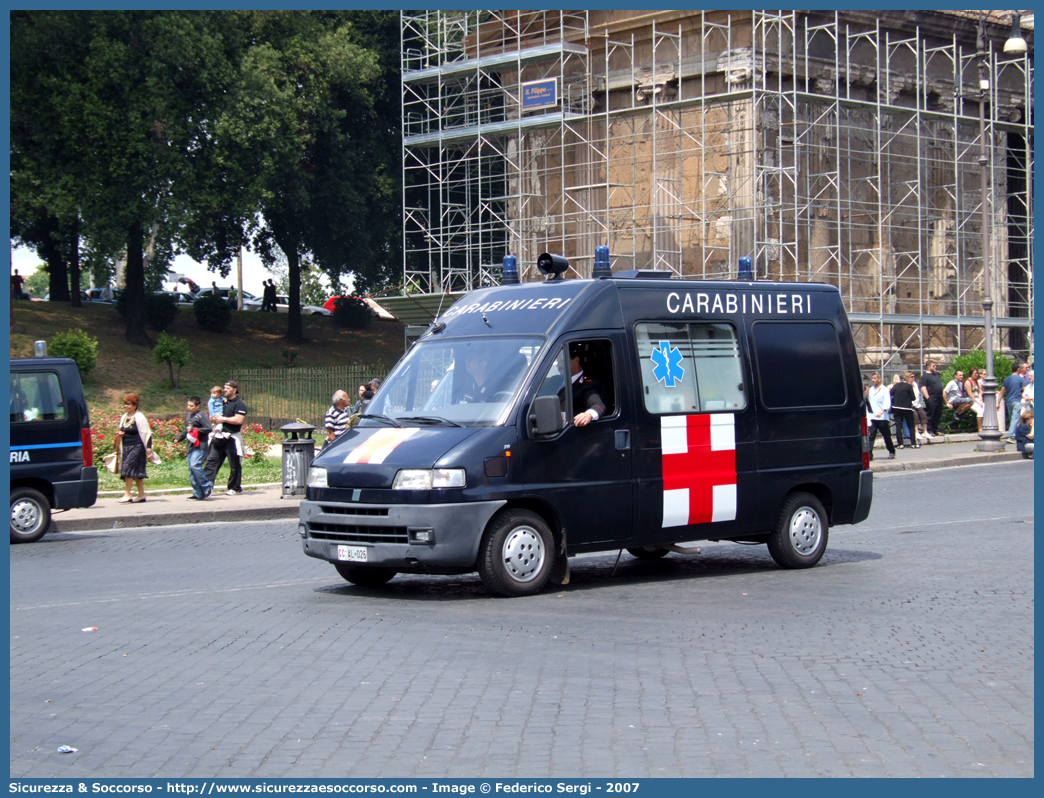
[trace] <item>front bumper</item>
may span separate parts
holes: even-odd
[[[305,555],[338,563],[338,545],[364,546],[368,549],[366,564],[401,570],[471,569],[475,567],[482,535],[490,519],[506,502],[502,500],[445,504],[373,504],[306,500],[301,502],[299,518],[306,531],[302,542]],[[418,529],[431,530],[433,543],[418,543],[412,538]]]

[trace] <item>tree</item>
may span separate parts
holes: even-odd
[[[190,348],[187,340],[170,335],[165,332],[160,332],[157,342],[153,350],[153,356],[156,363],[160,364],[164,363],[168,365],[171,389],[180,388],[180,377],[181,369],[191,356]]]
[[[211,135],[210,126],[234,76],[236,37],[227,37],[222,12],[33,12],[12,13],[12,129],[20,132],[12,137],[12,186],[27,186],[53,176],[56,185],[47,189],[43,206],[60,219],[79,219],[86,237],[106,241],[117,237],[126,248],[126,339],[132,343],[149,345],[143,309],[147,245],[160,252],[172,240],[193,193],[185,178],[188,163]]]
[[[386,208],[398,185],[388,175],[398,173],[398,125],[389,143],[386,126],[378,119],[375,98],[385,89],[380,57],[370,46],[356,21],[373,21],[361,12],[255,12],[239,12],[237,18],[245,27],[250,46],[243,52],[238,81],[217,124],[213,157],[199,170],[206,180],[229,177],[241,186],[241,196],[254,199],[249,209],[215,196],[209,214],[186,227],[196,253],[207,254],[208,265],[225,262],[241,244],[245,230],[266,266],[275,266],[283,254],[286,261],[289,301],[286,338],[293,343],[303,339],[299,308],[302,278],[310,259],[337,283],[341,275],[355,270],[357,264],[375,262],[388,247]],[[393,24],[396,15],[383,11],[386,27]],[[386,161],[388,148],[394,149],[394,161]]]

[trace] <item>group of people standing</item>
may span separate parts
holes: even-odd
[[[333,394],[332,403],[325,416],[324,425],[326,436],[324,443],[324,448],[335,440],[349,428],[351,417],[365,412],[381,384],[380,378],[374,378],[367,383],[358,386],[358,399],[353,406],[348,395],[344,390],[338,390]]]
[[[919,448],[923,440],[930,440],[937,436],[943,407],[949,407],[958,418],[969,412],[975,413],[980,433],[985,408],[982,383],[986,373],[974,367],[966,377],[962,370],[957,370],[950,382],[944,386],[936,361],[928,360],[919,380],[912,371],[895,375],[891,387],[886,389],[879,373],[871,376],[872,386],[864,386],[872,447],[878,433],[883,435],[889,459],[894,459],[896,446],[904,448],[904,440],[909,440],[910,448]],[[1032,441],[1033,371],[1025,364],[1015,364],[997,394],[997,410],[1000,427],[1004,428],[1004,408],[1008,409],[1009,428],[1006,437],[1020,443],[1017,433],[1025,414],[1029,413],[1030,437]],[[894,420],[896,444],[893,443],[890,425]]]
[[[232,379],[221,386],[212,387],[205,411],[200,396],[189,396],[186,405],[185,428],[175,437],[176,442],[186,441],[189,475],[192,493],[188,500],[203,501],[211,496],[218,472],[226,460],[230,463],[226,495],[242,494],[242,458],[246,455],[241,430],[249,409],[239,396],[239,384]],[[129,393],[124,398],[125,411],[119,420],[116,441],[120,475],[125,480],[125,493],[118,503],[145,503],[144,481],[147,477],[147,463],[155,457],[152,451],[152,433],[148,420],[140,410],[140,401],[137,394]],[[132,495],[132,487],[136,489],[136,495]]]

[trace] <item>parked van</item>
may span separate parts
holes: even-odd
[[[37,542],[50,527],[52,509],[64,509],[93,506],[97,498],[98,474],[93,462],[93,446],[87,408],[76,364],[72,359],[43,357],[10,361],[10,472],[11,494],[11,543]]]
[[[643,560],[663,557],[681,542],[705,539],[765,543],[773,559],[785,569],[815,566],[827,548],[829,524],[856,524],[867,518],[873,496],[863,392],[852,333],[837,287],[819,284],[671,280],[669,273],[633,271],[601,279],[554,280],[481,289],[462,298],[437,319],[397,364],[360,420],[313,461],[299,527],[305,554],[332,562],[344,579],[359,585],[381,585],[398,573],[479,573],[489,591],[515,597],[568,581],[568,558],[576,553],[624,549]]]

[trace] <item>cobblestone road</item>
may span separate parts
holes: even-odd
[[[1019,463],[877,477],[872,518],[860,526],[833,529],[827,554],[817,568],[802,572],[778,570],[763,545],[703,544],[703,555],[642,562],[625,555],[611,578],[616,553],[575,559],[571,585],[527,599],[490,599],[476,577],[398,577],[380,591],[349,586],[327,564],[303,557],[293,522],[269,522],[59,535],[11,549],[11,776],[117,777],[444,776],[1033,776],[1033,464]],[[80,749],[75,755],[54,753],[63,743]]]

